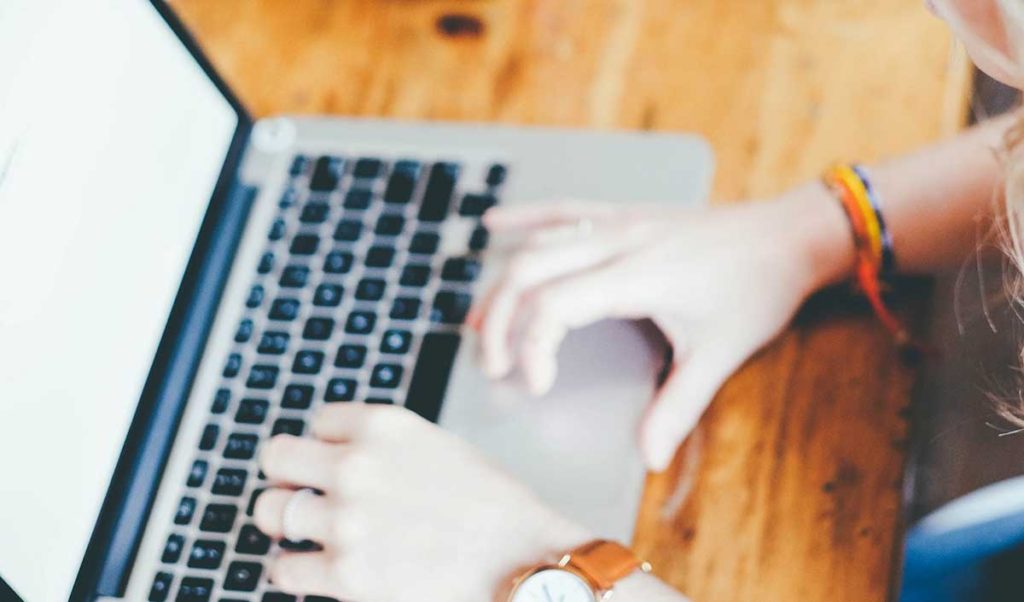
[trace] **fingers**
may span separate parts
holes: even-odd
[[[342,452],[339,446],[315,439],[297,437],[286,435],[275,436],[261,451],[260,466],[270,480],[293,485],[299,487],[309,487],[325,491],[333,490],[335,481],[334,468]]]
[[[629,291],[617,286],[623,280],[621,269],[616,263],[569,276],[544,285],[533,291],[524,313],[522,334],[518,341],[517,360],[528,388],[534,395],[541,395],[550,390],[556,378],[558,349],[568,332],[606,318],[634,317],[636,313]]]
[[[402,428],[409,423],[426,422],[410,411],[400,406],[361,404],[328,404],[320,408],[310,423],[311,433],[320,440],[339,443],[355,441],[381,432],[392,433]]]
[[[269,577],[274,586],[286,591],[298,594],[305,594],[327,596],[337,596],[339,587],[336,581],[336,574],[334,570],[335,560],[332,555],[326,552],[303,552],[301,553],[281,553],[276,559],[271,562],[269,569]]]
[[[606,238],[594,236],[588,239],[522,252],[512,259],[501,281],[489,292],[484,301],[473,313],[471,322],[477,325],[480,332],[484,371],[493,378],[499,378],[508,374],[514,364],[510,346],[510,334],[517,308],[526,292],[543,283],[563,275],[590,268],[607,260],[618,252],[618,247]]]
[[[640,432],[642,453],[649,469],[656,472],[664,471],[670,464],[679,445],[696,426],[712,399],[724,382],[743,360],[744,354],[737,354],[735,347],[724,344],[716,344],[709,348],[697,347],[674,367],[644,417]]]
[[[583,218],[599,218],[610,214],[612,210],[608,205],[591,201],[577,200],[566,200],[562,201],[526,204],[517,206],[502,206],[493,208],[484,215],[483,220],[486,227],[492,231],[498,233],[547,227],[554,227],[569,224]]]
[[[285,538],[295,541],[310,540],[320,543],[325,543],[325,538],[330,534],[332,517],[330,505],[326,498],[309,493],[301,493],[287,489],[273,488],[265,491],[258,497],[253,513],[255,524],[264,533],[276,539]]]

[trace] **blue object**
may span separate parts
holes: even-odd
[[[988,602],[1018,601],[1024,599],[1024,583],[1020,578],[1024,562],[1024,477],[1018,477],[983,488],[950,503],[924,518],[908,532],[905,543],[903,581],[899,601],[904,602]]]

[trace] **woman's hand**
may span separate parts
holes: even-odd
[[[556,376],[556,352],[567,331],[607,318],[653,319],[674,347],[674,366],[642,422],[640,438],[643,454],[650,469],[663,470],[670,463],[676,448],[695,425],[724,380],[786,325],[804,299],[815,289],[840,276],[853,264],[852,244],[843,212],[821,186],[810,186],[777,201],[696,210],[657,205],[621,206],[572,202],[495,209],[485,215],[485,223],[495,236],[523,234],[525,242],[512,256],[505,274],[472,312],[468,322],[480,332],[484,369],[492,378],[503,378],[517,366],[530,390],[539,395],[551,388]]]
[[[312,439],[278,435],[262,450],[261,465],[269,480],[279,484],[260,495],[254,510],[256,525],[271,537],[284,537],[286,508],[288,538],[313,540],[323,546],[323,551],[282,553],[269,569],[274,586],[295,594],[317,594],[354,602],[483,602],[493,600],[498,591],[529,566],[548,559],[589,540],[585,531],[551,512],[524,487],[482,459],[472,447],[401,407],[340,404],[323,407],[311,423]],[[297,488],[314,488],[324,495],[304,495],[288,508]]]

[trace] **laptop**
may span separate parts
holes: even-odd
[[[694,136],[561,130],[293,116],[255,120],[219,78],[167,6],[144,0],[5,0],[0,6],[0,297],[0,598],[36,602],[72,600],[295,601],[267,586],[263,563],[280,545],[301,548],[302,542],[272,543],[252,526],[251,503],[266,485],[254,461],[260,446],[275,433],[304,434],[309,412],[326,403],[400,404],[469,440],[557,508],[604,536],[630,539],[645,476],[634,439],[638,419],[653,390],[664,351],[646,328],[628,322],[606,322],[573,334],[562,349],[560,381],[546,398],[532,399],[513,383],[491,383],[479,373],[473,335],[461,326],[468,306],[500,269],[503,255],[479,221],[489,207],[569,196],[600,200],[700,202],[707,195],[713,163],[706,144]]]

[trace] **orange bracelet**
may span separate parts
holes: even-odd
[[[830,169],[823,175],[823,182],[832,192],[843,208],[850,222],[856,250],[856,262],[854,268],[855,279],[879,320],[901,346],[914,345],[906,328],[887,306],[883,298],[883,283],[881,277],[883,262],[883,249],[880,243],[881,229],[879,218],[866,194],[869,187],[850,166],[840,165]]]

